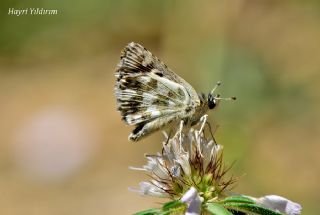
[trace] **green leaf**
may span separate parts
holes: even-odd
[[[220,204],[216,203],[211,203],[209,204],[208,204],[206,208],[207,212],[208,212],[213,215],[232,215],[232,213],[230,212]]]
[[[173,212],[171,211],[165,211],[163,212],[162,212],[158,215],[169,215]]]
[[[171,209],[179,207],[184,205],[186,205],[179,200],[173,200],[175,201],[171,201],[164,204],[162,208],[164,210],[162,211],[167,211]]]
[[[225,198],[223,201],[223,203],[228,203],[232,202],[237,203],[243,203],[254,204],[255,202],[251,199],[247,197],[243,196],[232,196]]]
[[[157,208],[147,210],[135,213],[134,215],[168,215],[175,212],[181,212],[185,210],[185,204],[178,200],[173,200],[175,201],[169,201],[171,202],[164,203],[163,207],[161,209],[157,209]]]
[[[261,215],[283,215],[280,213],[263,207],[255,204],[239,203],[235,203],[231,202],[229,203],[225,203],[224,206],[230,209],[237,210],[235,211],[240,211],[246,213],[253,213]]]
[[[143,211],[138,212],[132,215],[158,215],[162,214],[161,210],[159,209],[153,208],[155,209],[150,209]]]

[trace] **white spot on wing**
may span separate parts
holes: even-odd
[[[151,117],[156,117],[162,114],[161,113],[159,110],[158,110],[156,106],[152,106],[148,108],[147,111],[148,112],[150,112],[151,113]]]
[[[152,57],[148,52],[144,52],[144,56],[145,56],[144,60],[142,61],[142,65],[146,67],[147,66],[153,61]]]
[[[162,86],[164,85],[159,84],[159,81],[157,84],[157,91],[158,91],[163,95],[168,95],[171,90],[172,89]]]
[[[122,93],[133,95],[137,94],[136,93],[136,91],[131,89],[126,89],[122,91],[124,92]]]
[[[189,104],[190,102],[190,97],[187,91],[184,86],[181,85],[168,79],[163,77],[159,77],[159,76],[153,73],[150,73],[149,76],[154,79],[162,83],[173,91],[177,92],[180,88],[183,92],[184,96],[184,100],[180,100],[185,104]]]
[[[147,76],[142,76],[138,78],[138,81],[144,84],[146,84],[150,82],[151,78]]]
[[[143,103],[149,104],[156,100],[156,96],[149,93],[144,92],[142,95],[143,99]]]
[[[155,111],[151,112],[151,117],[156,117],[161,115],[161,112],[157,110],[158,111]]]
[[[157,111],[157,110],[156,106],[151,106],[147,108],[147,111],[150,112]]]
[[[169,107],[173,107],[176,106],[176,103],[170,100],[167,102],[169,103]]]
[[[132,117],[135,121],[136,120],[142,117],[140,114],[135,114],[137,115],[133,115]]]

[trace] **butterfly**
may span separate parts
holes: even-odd
[[[204,93],[198,94],[191,85],[172,71],[162,62],[149,51],[141,45],[137,43],[131,42],[126,46],[122,52],[120,60],[115,73],[116,78],[115,91],[117,102],[117,108],[121,113],[123,121],[129,125],[134,125],[135,127],[127,139],[133,141],[137,141],[146,136],[175,122],[179,122],[183,121],[183,125],[187,125],[192,126],[198,123],[200,119],[209,109],[213,109],[217,107],[219,100],[224,99],[214,93],[215,89],[221,84],[219,82],[207,96]],[[236,99],[234,97],[225,99]]]

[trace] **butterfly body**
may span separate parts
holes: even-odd
[[[132,42],[128,44],[122,52],[121,59],[117,67],[116,74],[117,81],[115,87],[115,92],[117,100],[117,107],[121,114],[124,121],[130,125],[135,125],[135,128],[129,136],[129,140],[137,141],[151,133],[173,123],[183,121],[185,125],[193,126],[198,123],[201,117],[206,113],[208,109],[213,109],[217,103],[216,97],[210,93],[207,98],[204,94],[198,94],[190,84],[170,70],[168,67],[141,45]]]

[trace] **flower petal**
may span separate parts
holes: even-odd
[[[186,211],[185,215],[200,215],[201,213],[201,199],[199,195],[198,194],[197,190],[193,187],[191,187],[184,195],[181,199],[181,200],[183,203],[187,203],[188,205],[187,211]]]
[[[196,198],[196,197],[198,194],[197,190],[193,187],[191,187],[184,195],[181,199],[182,202],[185,203],[189,202]]]
[[[157,197],[166,197],[170,196],[163,190],[152,183],[148,182],[142,182],[138,185],[140,185],[140,190],[138,190],[139,193],[143,195],[147,195]]]
[[[280,212],[289,215],[297,215],[301,214],[301,212],[302,208],[300,204],[293,202],[283,197],[275,195],[269,195],[256,199],[256,201],[257,203],[263,206]]]
[[[184,172],[187,176],[190,176],[191,172],[191,169],[189,161],[189,155],[186,153],[181,153],[179,157],[176,157],[175,161],[179,164],[180,164]]]

